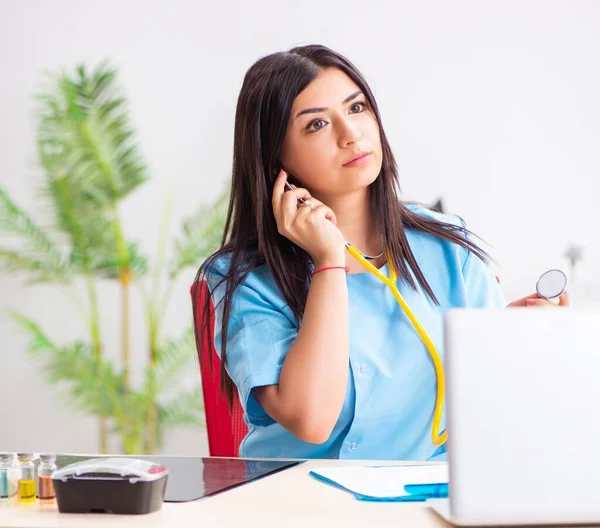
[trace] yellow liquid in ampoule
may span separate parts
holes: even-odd
[[[34,503],[36,499],[36,489],[35,480],[20,480],[18,486],[18,498],[20,503]]]

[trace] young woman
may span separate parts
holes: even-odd
[[[211,338],[221,359],[221,385],[230,402],[239,394],[249,431],[240,448],[241,457],[298,457],[425,460],[445,457],[445,445],[433,441],[432,430],[436,397],[436,371],[422,339],[387,287],[346,251],[345,240],[353,243],[385,277],[397,269],[399,291],[417,317],[443,359],[442,316],[451,307],[505,307],[505,300],[487,259],[462,221],[400,200],[397,168],[375,99],[364,78],[346,58],[323,46],[312,45],[270,55],[257,61],[246,74],[236,108],[232,190],[222,247],[202,264],[196,280],[205,280],[211,295],[196,317],[209,322],[209,312],[214,305],[215,326]],[[551,304],[533,295],[510,304],[516,306]],[[565,293],[560,304],[569,304]],[[446,429],[443,416],[439,431]]]

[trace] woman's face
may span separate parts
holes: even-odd
[[[315,197],[336,196],[367,188],[377,177],[382,167],[382,151],[378,123],[361,90],[345,73],[336,68],[327,68],[299,94],[294,101],[283,145],[281,160],[284,169],[302,186],[308,188]],[[364,157],[352,162],[358,156]]]

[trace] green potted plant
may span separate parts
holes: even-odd
[[[43,222],[17,204],[5,189],[0,188],[0,271],[22,277],[30,288],[40,283],[50,284],[66,294],[84,318],[88,334],[70,343],[57,343],[43,328],[43,322],[35,322],[22,313],[13,315],[31,337],[29,352],[39,359],[51,384],[59,382],[72,408],[99,417],[99,451],[107,453],[110,434],[118,434],[124,454],[153,453],[161,446],[166,428],[177,425],[203,427],[204,420],[200,385],[192,390],[180,390],[175,382],[181,370],[195,366],[195,344],[192,326],[176,337],[165,336],[163,321],[175,283],[182,273],[197,267],[219,244],[225,219],[228,197],[225,192],[214,204],[201,207],[195,214],[184,220],[180,233],[173,241],[168,240],[169,207],[165,213],[155,261],[151,264],[135,242],[128,239],[121,213],[121,204],[149,180],[148,171],[141,158],[127,111],[126,102],[117,85],[117,73],[105,63],[90,72],[84,67],[50,76],[47,88],[38,98],[37,152],[43,175],[39,210],[47,211],[50,220]],[[102,281],[116,282],[120,290],[120,368],[106,357],[97,290]],[[147,359],[143,387],[132,387],[130,371],[131,345],[130,300],[134,286],[140,292],[145,308],[148,337]]]

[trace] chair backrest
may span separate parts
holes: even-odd
[[[244,413],[236,393],[236,397],[234,401],[233,412],[230,412],[227,400],[220,390],[220,369],[221,363],[213,343],[209,338],[208,332],[203,331],[204,303],[209,290],[205,281],[195,281],[191,288],[192,303],[196,303],[195,309],[196,315],[196,329],[203,349],[198,351],[208,439],[210,456],[235,457],[239,456],[239,447],[248,430],[243,418]],[[211,315],[210,329],[214,329],[214,315]],[[211,314],[213,309],[211,300]]]

